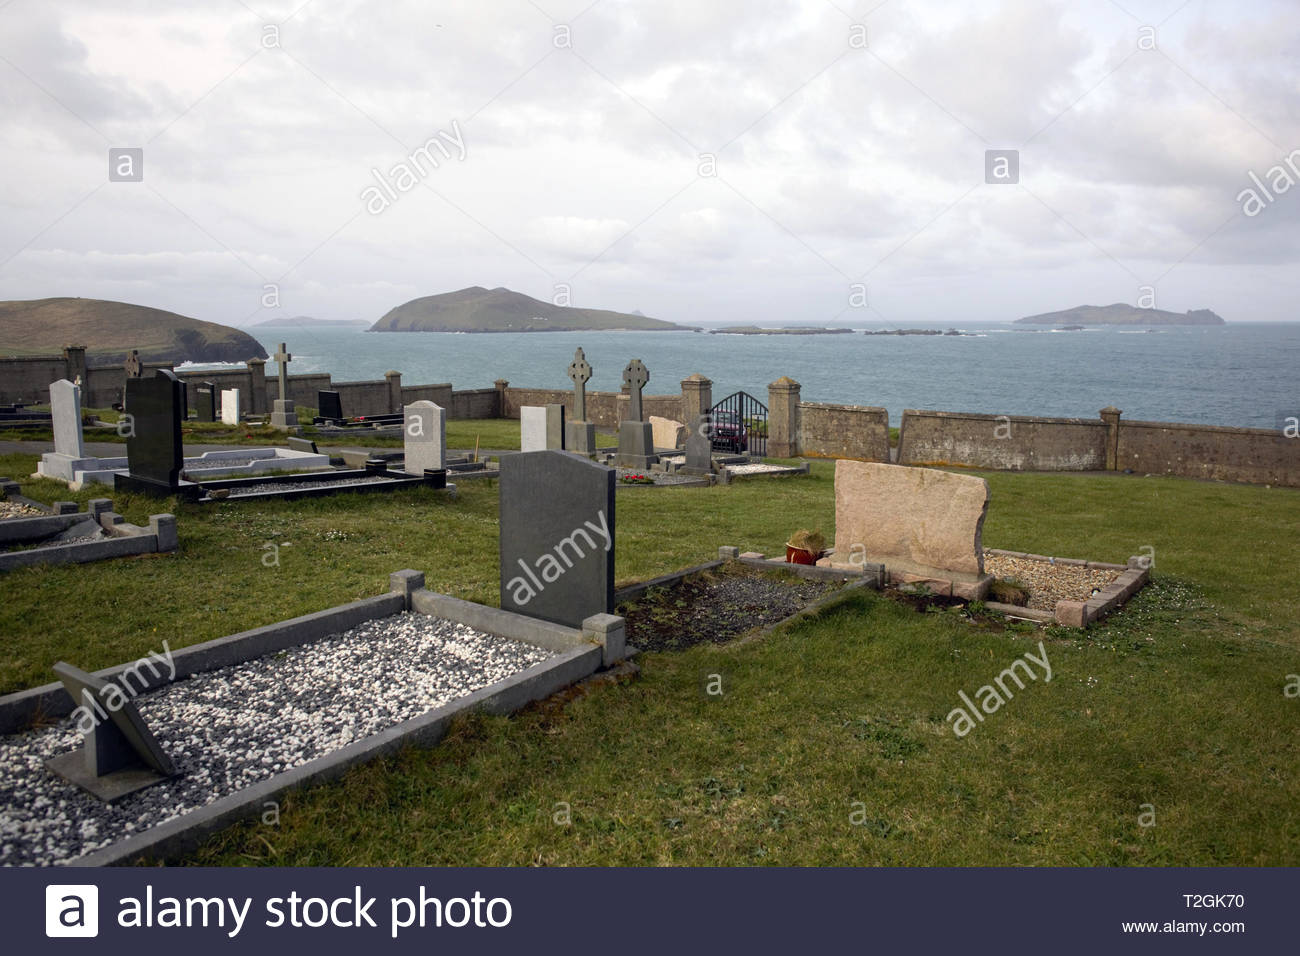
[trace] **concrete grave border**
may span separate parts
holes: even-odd
[[[390,592],[172,651],[175,678],[129,663],[95,672],[97,677],[116,682],[127,670],[143,686],[140,695],[179,679],[245,661],[294,646],[311,643],[369,621],[412,610],[545,648],[557,655],[470,694],[156,826],[68,862],[71,867],[121,865],[145,857],[167,860],[196,847],[207,835],[262,812],[263,804],[295,789],[336,779],[353,767],[408,746],[431,747],[439,743],[455,720],[474,712],[505,715],[543,699],[605,667],[614,665],[626,657],[624,619],[603,613],[585,620],[582,629],[569,628],[429,591],[424,586],[424,573],[407,569],[389,575]],[[0,733],[22,732],[34,722],[70,714],[74,706],[59,682],[0,697]]]
[[[35,517],[0,520],[0,546],[32,542],[60,532],[87,519],[95,520],[109,537],[102,540],[56,544],[0,554],[0,572],[39,565],[54,565],[88,563],[116,557],[176,551],[179,545],[175,517],[166,513],[150,516],[147,528],[131,524],[113,511],[111,499],[101,498],[88,501],[86,512],[77,512],[75,503],[57,502],[55,513]],[[28,500],[10,493],[10,500]]]
[[[1093,597],[1085,601],[1058,600],[1053,611],[1026,608],[997,602],[985,602],[986,607],[1009,616],[1074,628],[1083,628],[1102,619],[1120,608],[1150,581],[1150,559],[1145,556],[1130,556],[1125,565],[1081,559],[1056,557],[1001,549],[986,548],[987,554],[1065,566],[1083,567],[1090,569],[1120,571],[1119,576]]]

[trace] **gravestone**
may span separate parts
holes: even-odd
[[[120,490],[163,496],[180,493],[186,496],[196,496],[200,489],[193,483],[180,480],[179,476],[183,465],[183,450],[181,426],[185,385],[169,369],[158,369],[153,376],[128,379],[126,384],[128,425],[127,442],[128,474],[115,474],[115,487]]]
[[[203,382],[196,388],[197,400],[196,418],[199,422],[216,422],[216,403],[217,389],[213,382]]]
[[[657,416],[649,416],[649,422],[651,426],[654,448],[675,449],[682,447],[686,436],[686,427],[684,423],[675,420]]]
[[[616,462],[619,466],[627,468],[646,469],[659,460],[654,451],[653,431],[650,424],[643,420],[642,390],[649,380],[649,373],[640,359],[633,359],[626,367],[623,373],[623,384],[629,388],[629,420],[620,423],[619,446]]]
[[[237,389],[221,390],[221,406],[220,413],[222,422],[231,425],[239,425],[241,421],[241,392]]]
[[[55,672],[74,702],[74,719],[85,740],[81,749],[46,760],[48,768],[103,801],[111,802],[176,775],[177,771],[169,756],[162,749],[123,688],[63,662],[54,665]]]
[[[143,371],[143,365],[137,349],[131,349],[125,360],[124,365],[125,373],[127,378],[138,378],[142,377]]]
[[[341,404],[341,396],[339,392],[334,390],[318,390],[318,410],[320,418],[338,421],[343,420],[343,414]]]
[[[685,445],[685,461],[680,471],[690,474],[702,475],[712,473],[712,420],[710,415],[704,414],[698,417],[689,429]]]
[[[574,358],[567,371],[568,377],[574,382],[574,396],[571,420],[567,423],[565,448],[586,455],[594,454],[596,449],[594,424],[587,419],[585,388],[592,375],[592,368],[586,360],[583,348],[576,349]]]
[[[943,592],[970,599],[983,598],[992,579],[983,569],[982,525],[987,511],[989,492],[987,482],[981,478],[922,468],[870,462],[838,460],[835,473],[836,524],[834,554],[818,563],[838,568],[860,567],[867,563],[883,564],[894,582],[923,581]]]
[[[422,400],[404,405],[404,471],[409,475],[422,476],[428,471],[446,471],[446,410],[432,401]]]
[[[545,405],[546,448],[550,450],[565,450],[565,424],[564,405],[556,403]]]
[[[81,413],[81,390],[78,386],[64,378],[51,384],[49,390],[55,449],[53,453],[44,453],[38,467],[38,475],[73,482],[76,470],[88,467],[84,447]]]
[[[530,452],[547,450],[547,436],[548,432],[547,409],[542,406],[520,406],[521,452]]]
[[[503,456],[500,465],[500,608],[578,629],[592,615],[614,611],[614,539],[615,471],[571,452],[549,450]]]
[[[297,431],[298,423],[294,404],[288,395],[287,373],[288,365],[293,356],[287,352],[286,344],[282,342],[273,357],[278,367],[279,398],[275,402],[271,417],[272,427],[288,431]]]

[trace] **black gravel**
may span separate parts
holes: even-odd
[[[634,603],[622,605],[618,611],[627,619],[627,642],[644,651],[682,650],[703,643],[723,644],[753,628],[774,624],[802,609],[828,593],[843,587],[843,582],[801,579],[789,574],[741,565],[724,570],[694,575],[671,587],[653,590]]]

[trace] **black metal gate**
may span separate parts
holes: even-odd
[[[768,408],[751,395],[742,391],[732,394],[713,406],[710,411],[712,419],[712,444],[714,449],[757,457],[765,457],[767,453],[768,421]]]

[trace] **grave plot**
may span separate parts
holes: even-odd
[[[409,745],[434,746],[455,718],[476,709],[505,714],[549,695],[622,658],[622,621],[604,614],[574,629],[429,592],[419,572],[402,571],[390,576],[390,593],[182,649],[154,652],[142,660],[90,675],[63,664],[56,669],[62,681],[0,699],[0,864],[110,865],[146,856],[163,858],[191,847],[211,831],[262,812],[266,803],[291,788],[335,778],[351,766]],[[77,749],[83,737],[103,734],[115,750],[96,765]],[[60,718],[56,724],[31,728],[32,719]]]
[[[741,557],[734,548],[722,548],[722,559],[622,590],[616,596],[619,614],[626,619],[627,642],[639,651],[682,650],[703,643],[723,644],[756,629],[768,631],[787,621],[812,612],[839,597],[847,587],[877,586],[874,577],[767,560],[760,554],[748,553]]]
[[[175,551],[178,545],[175,517],[169,514],[151,515],[147,528],[128,523],[112,510],[110,499],[91,499],[86,512],[78,512],[75,502],[60,502],[53,513],[44,513],[32,503],[15,502],[15,492],[6,495],[9,504],[17,504],[24,513],[0,521],[0,572],[41,564],[84,563],[122,556]],[[0,481],[0,487],[17,489],[17,485]]]
[[[456,496],[456,485],[446,482],[446,472],[417,476],[388,470],[386,461],[372,460],[363,469],[355,470],[338,469],[300,474],[260,476],[256,477],[206,480],[201,483],[201,495],[196,500],[201,504],[217,502],[262,501],[272,499],[287,500],[323,496],[345,492],[385,492],[403,488],[426,486],[446,491],[449,495]]]

